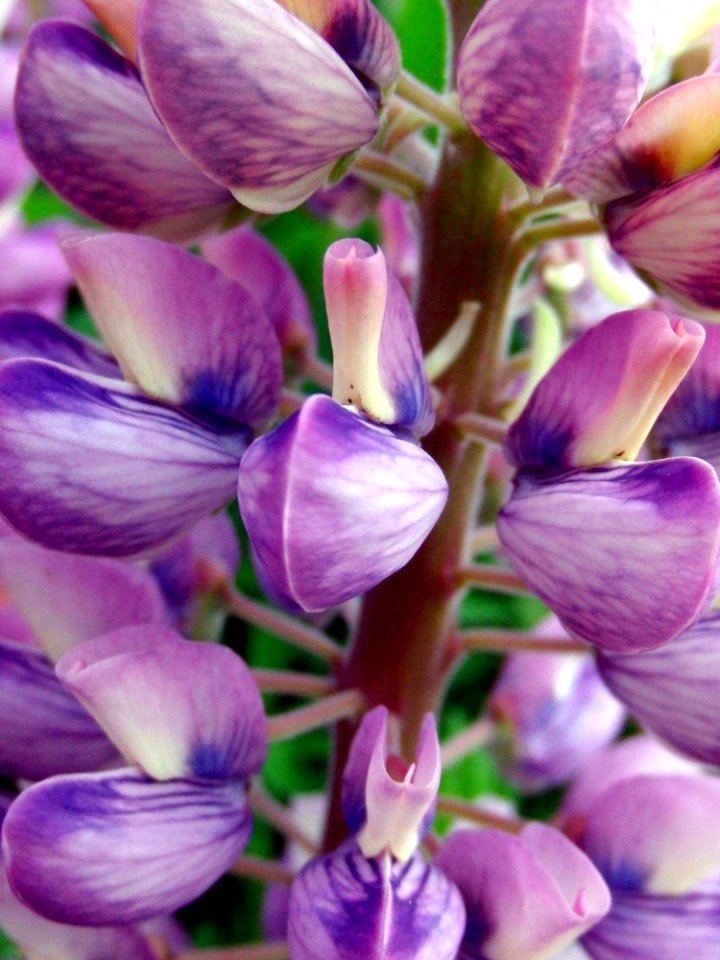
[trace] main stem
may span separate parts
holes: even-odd
[[[479,140],[470,135],[446,143],[436,182],[420,207],[423,240],[421,280],[416,312],[422,343],[427,350],[445,334],[467,300],[479,301],[482,307],[469,343],[440,383],[444,396],[443,417],[423,445],[445,473],[449,486],[449,503],[434,530],[409,564],[366,595],[356,634],[338,679],[340,688],[360,689],[370,704],[383,704],[400,717],[403,752],[411,757],[424,714],[436,708],[450,669],[460,652],[454,636],[462,593],[457,587],[457,571],[471,560],[471,541],[481,499],[487,451],[480,443],[468,441],[452,423],[459,415],[476,412],[493,417],[495,371],[504,351],[507,272],[512,269],[511,230],[505,211],[508,191],[512,189],[512,174]],[[336,781],[342,771],[352,733],[351,724],[343,724],[337,734]],[[325,846],[332,847],[341,839],[343,827],[337,808],[337,786]]]

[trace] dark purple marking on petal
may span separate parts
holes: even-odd
[[[130,923],[170,912],[196,898],[228,869],[246,846],[252,822],[242,781],[213,782],[183,780],[155,783],[129,769],[105,774],[52,778],[25,791],[12,806],[3,825],[3,842],[10,884],[17,895],[37,912],[56,922],[95,926]]]

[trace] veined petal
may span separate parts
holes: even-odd
[[[0,582],[33,629],[48,656],[56,661],[77,644],[121,627],[137,624],[167,624],[168,611],[159,588],[152,574],[141,566],[105,558],[81,556],[47,550],[15,537],[5,537],[0,540]]]
[[[458,64],[458,83],[462,109],[472,129],[520,175],[530,188],[545,190],[562,179],[585,157],[619,131],[638,102],[652,66],[654,51],[653,8],[644,0],[616,0],[600,3],[595,0],[489,0],[482,8],[461,47]]]
[[[680,439],[702,439],[703,435],[720,433],[720,328],[712,322],[705,326],[705,341],[697,359],[663,410],[655,426],[654,434],[664,442],[670,444]]]
[[[0,260],[3,264],[3,270],[0,276],[0,307],[16,311],[29,311],[39,313],[50,320],[59,321],[64,317],[68,292],[72,285],[72,277],[58,245],[59,234],[69,225],[62,222],[44,221],[29,228],[20,222],[13,223],[4,230],[0,239]]]
[[[78,645],[61,659],[56,669],[61,682],[84,704],[131,763],[137,764],[155,780],[189,778],[218,779],[245,778],[259,770],[265,758],[267,742],[263,704],[252,675],[239,656],[226,647],[184,640],[169,628],[147,626],[123,628]]]
[[[47,22],[36,25],[29,38],[21,65],[16,95],[16,118],[22,145],[42,177],[58,194],[86,215],[115,228],[144,230],[172,240],[185,240],[196,236],[224,218],[233,200],[228,192],[202,175],[175,147],[153,111],[134,68],[102,40],[82,28],[69,23]]]
[[[699,883],[720,871],[720,834],[716,828],[720,811],[720,779],[707,775],[666,775],[630,777],[611,786],[587,809],[585,825],[578,842],[601,872],[612,889],[637,890],[658,894],[680,895],[690,891]]]
[[[720,109],[720,74],[710,73],[672,85],[641,105],[614,139],[596,151],[564,180],[564,186],[575,194],[597,203],[605,203],[623,196],[671,182],[700,169],[712,161],[720,150],[720,136],[715,125],[707,123],[707,117],[716,115]]]
[[[113,358],[96,343],[36,314],[19,310],[8,310],[0,314],[0,360],[19,358],[33,358],[50,360],[80,370],[100,376],[121,378],[121,371]]]
[[[454,960],[466,917],[462,900],[456,888],[442,872],[415,855],[406,863],[392,862],[389,856],[367,860],[351,841],[335,853],[311,861],[296,878],[291,889],[288,929],[291,956],[297,960],[403,960]]]
[[[333,353],[333,398],[342,404],[351,404],[378,423],[406,427],[420,436],[428,432],[434,424],[434,412],[415,320],[405,292],[388,267],[383,253],[361,240],[345,239],[331,245],[324,258],[324,288]]]
[[[583,938],[583,946],[592,960],[617,960],[621,957],[636,960],[676,960],[684,956],[709,960],[720,960],[720,924],[717,917],[720,906],[720,891],[716,879],[682,896],[666,896],[649,894],[638,891],[613,890],[613,905],[608,915]]]
[[[54,777],[27,789],[12,805],[3,824],[3,847],[9,880],[14,893],[40,914],[56,922],[94,926],[130,923],[172,911],[196,898],[226,871],[246,846],[251,827],[251,818],[242,781],[172,781],[158,784],[129,769],[109,773]]]
[[[362,593],[407,563],[432,528],[446,503],[447,483],[437,464],[418,446],[366,421],[328,397],[317,395],[306,401],[301,410],[269,434],[252,443],[241,463],[238,492],[241,513],[257,557],[277,589],[308,611],[322,610]]]
[[[246,290],[222,275],[218,269],[184,250],[151,238],[118,234],[80,235],[63,243],[64,251],[88,307],[102,335],[118,359],[128,379],[153,396],[209,416],[228,417],[257,427],[267,421],[277,405],[283,378],[279,342],[266,316]]]
[[[498,515],[497,530],[511,564],[533,591],[548,605],[572,634],[612,653],[633,653],[664,645],[694,623],[704,613],[714,594],[720,537],[720,487],[712,467],[701,460],[679,458],[619,468],[600,468],[541,476],[520,471],[514,494]]]
[[[627,656],[601,655],[598,660],[600,671],[607,685],[642,725],[685,754],[705,763],[720,766],[720,721],[716,707],[720,699],[720,617],[714,616],[696,624],[665,646],[653,651]]]
[[[699,353],[705,337],[704,327],[694,321],[649,310],[634,310],[614,314],[586,332],[570,346],[538,384],[523,411],[508,432],[505,448],[509,461],[518,466],[560,467],[597,465],[613,459],[635,459],[660,411]]]
[[[469,917],[459,956],[467,960],[548,960],[597,922],[610,908],[610,894],[601,876],[586,856],[560,832],[541,823],[532,823],[517,836],[495,830],[457,830],[444,842],[435,862],[459,888]]]
[[[40,651],[0,640],[0,724],[4,733],[0,742],[0,775],[7,778],[37,780],[57,774],[93,771],[119,759],[118,751],[79,702],[63,688],[56,676],[52,665]]]
[[[215,425],[190,417],[117,381],[84,375],[49,362],[13,359],[0,366],[0,444],[5,466],[0,477],[0,512],[21,533],[44,546],[74,552],[127,557],[158,546],[189,530],[193,524],[228,501],[235,487],[238,462],[247,442],[248,431],[220,432]]]
[[[316,333],[308,299],[299,281],[288,264],[276,249],[260,234],[249,226],[243,225],[235,229],[206,239],[200,246],[204,258],[217,267],[227,276],[248,290],[266,313],[279,339],[284,356],[292,362],[315,349]]]
[[[365,86],[375,85],[381,93],[386,91],[394,84],[400,69],[400,56],[397,41],[391,28],[372,3],[367,0],[277,0],[284,7],[319,33],[349,66]]]
[[[604,217],[609,239],[614,249],[659,288],[670,291],[691,303],[716,309],[720,306],[720,162],[716,161],[710,166],[651,192],[612,202],[606,207]]]
[[[378,128],[375,104],[340,57],[315,32],[273,0],[231,0],[220,5],[211,0],[146,0],[140,15],[139,38],[141,70],[150,98],[177,145],[211,178],[229,188],[240,202],[260,212],[278,213],[298,205],[322,185],[337,162],[373,138]]]

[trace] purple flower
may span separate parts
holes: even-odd
[[[531,189],[542,192],[566,177],[582,160],[620,130],[638,102],[652,66],[654,50],[653,12],[650,5],[639,0],[613,0],[600,6],[588,0],[488,0],[478,14],[459,52],[458,81],[462,109],[472,129],[515,170]]]
[[[498,516],[497,529],[504,548],[515,569],[574,635],[612,653],[629,653],[661,646],[686,629],[705,612],[715,592],[720,541],[720,490],[714,470],[698,459],[679,458],[621,467],[618,457],[634,458],[661,408],[699,350],[704,331],[691,320],[670,320],[653,310],[615,314],[576,340],[540,383],[508,434],[505,453],[518,468],[512,496]],[[688,514],[687,499],[692,499],[694,510]]]
[[[6,356],[26,355],[38,358],[10,361],[0,366],[0,415],[3,453],[8,469],[0,482],[0,511],[22,534],[48,547],[85,553],[126,556],[157,548],[180,535],[232,498],[236,484],[238,463],[255,428],[270,418],[279,398],[282,371],[279,344],[270,323],[251,295],[210,265],[181,250],[149,238],[122,235],[80,236],[65,244],[66,255],[97,324],[131,385],[120,380],[118,366],[95,348],[63,331],[53,332],[37,317],[24,332],[21,323],[7,324]]]
[[[58,663],[59,678],[90,711],[134,767],[105,773],[54,777],[28,789],[13,803],[3,826],[3,842],[9,881],[16,895],[48,919],[63,923],[98,926],[130,923],[169,912],[195,898],[227,870],[246,845],[252,824],[245,792],[246,779],[261,768],[267,748],[262,700],[247,667],[228,648],[185,641],[165,627],[122,628],[77,646]]]

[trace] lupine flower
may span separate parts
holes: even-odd
[[[11,534],[0,539],[0,583],[9,600],[3,609],[0,649],[0,690],[1,725],[4,733],[0,746],[0,775],[35,780],[56,774],[98,770],[118,761],[119,753],[77,699],[64,688],[55,675],[54,662],[79,643],[118,628],[142,623],[167,624],[168,610],[153,575],[141,567],[114,560],[76,556],[44,550]],[[21,630],[14,629],[8,614],[14,611]]]
[[[541,652],[516,653],[507,658],[488,702],[490,712],[500,726],[500,758],[509,777],[528,792],[542,790],[568,781],[593,754],[614,739],[623,724],[625,711],[603,682],[590,655]]]
[[[561,810],[568,828],[608,882],[613,898],[611,910],[583,939],[583,946],[594,960],[614,960],[619,956],[633,956],[643,960],[675,960],[682,955],[715,959],[720,956],[718,909],[720,905],[720,833],[717,826],[720,809],[720,779],[700,772],[656,747],[648,746],[642,737],[614,747],[589,765]]]
[[[205,0],[145,0],[140,13],[138,36],[142,76],[152,103],[176,144],[211,179],[227,187],[242,204],[263,212],[276,213],[298,205],[321,187],[347,157],[373,138],[378,128],[378,112],[397,77],[399,65],[398,44],[390,28],[369,0],[325,0],[311,5],[299,0],[237,0],[227,8]]]
[[[439,781],[439,746],[432,716],[424,721],[416,761],[409,768],[398,761],[390,762],[387,755],[387,711],[380,706],[366,715],[356,735],[344,782],[344,808],[350,830],[357,835],[331,854],[311,861],[296,878],[291,889],[288,935],[292,960],[353,960],[360,956],[373,960],[399,960],[408,956],[418,960],[454,960],[465,922],[464,908],[456,888],[439,869],[425,862],[415,848],[427,828],[426,815],[432,808]]]
[[[462,109],[472,129],[519,174],[531,190],[542,191],[559,182],[589,154],[619,131],[639,101],[652,64],[654,49],[652,5],[639,0],[614,0],[601,6],[587,0],[489,0],[479,12],[461,48],[458,61],[458,84]]]
[[[189,530],[196,522],[233,498],[239,460],[256,427],[268,420],[278,400],[281,378],[280,348],[271,325],[249,293],[200,259],[159,241],[140,237],[108,235],[75,238],[64,247],[98,328],[114,351],[129,383],[123,382],[112,359],[64,331],[50,332],[37,317],[24,337],[37,359],[15,360],[0,366],[0,414],[6,470],[0,486],[0,511],[21,533],[48,547],[92,554],[131,555],[160,546]],[[12,327],[13,342],[24,334]]]
[[[263,583],[276,599],[289,606],[307,611],[320,611],[362,593],[407,563],[438,518],[447,496],[447,483],[434,461],[417,445],[412,432],[422,434],[431,428],[434,416],[414,320],[402,289],[385,265],[384,258],[360,241],[346,240],[333,245],[325,258],[325,278],[329,320],[335,355],[333,398],[312,396],[295,415],[250,446],[241,463],[238,492],[240,507]]]
[[[0,258],[4,265],[0,280],[0,310],[13,309],[33,312],[58,322],[64,315],[68,292],[72,284],[72,276],[60,249],[59,242],[60,236],[68,231],[69,223],[47,221],[37,226],[25,227],[19,218],[10,221],[0,235]]]
[[[0,168],[0,203],[21,193],[33,181],[32,169],[22,151],[14,125],[12,103],[18,67],[19,51],[12,46],[2,45],[0,49],[0,152],[3,158],[3,162]]]
[[[55,922],[95,926],[130,923],[169,912],[195,898],[228,869],[247,844],[252,822],[245,793],[248,777],[261,768],[267,747],[262,699],[247,668],[229,648],[185,641],[166,627],[131,627],[117,630],[73,648],[58,664],[58,677],[96,718],[133,767],[107,773],[52,777],[24,791],[8,811],[2,832],[8,878],[15,893],[35,910]]]
[[[720,289],[717,282],[717,235],[715,231],[719,191],[718,155],[720,144],[707,117],[714,114],[720,101],[720,76],[715,72],[683,81],[659,93],[638,108],[622,131],[571,175],[566,184],[575,194],[604,205],[603,220],[612,246],[657,287],[690,302],[713,308],[720,306]]]
[[[553,957],[600,920],[610,908],[610,894],[604,881],[589,859],[570,841],[553,828],[537,822],[525,827],[518,836],[495,830],[457,830],[443,844],[434,862],[460,889],[467,911],[467,923],[457,960],[543,960]]]
[[[540,383],[507,436],[506,455],[518,468],[512,497],[498,516],[497,527],[504,549],[514,567],[572,634],[613,653],[628,653],[661,646],[693,624],[706,610],[714,594],[720,535],[720,491],[714,471],[705,462],[687,457],[624,466],[619,458],[634,459],[660,410],[696,356],[703,342],[703,329],[694,322],[649,311],[632,311],[614,315],[576,340]],[[688,515],[688,496],[695,507]]]

